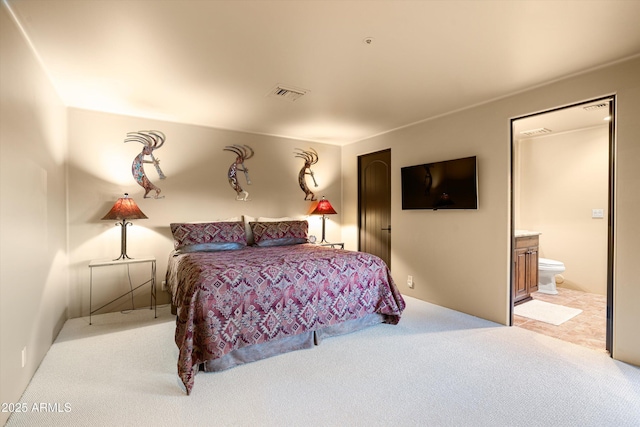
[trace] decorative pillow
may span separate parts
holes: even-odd
[[[308,222],[305,220],[295,220],[293,221],[263,222],[251,222],[250,224],[256,245],[264,247],[269,246],[278,246],[298,244],[307,242],[308,232]]]
[[[243,222],[213,222],[209,223],[172,223],[170,226],[174,239],[174,248],[177,252],[182,253],[204,251],[215,251],[241,249],[246,246],[246,239],[245,230]]]

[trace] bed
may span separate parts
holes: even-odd
[[[247,246],[247,229],[243,222],[222,222],[191,224],[171,224],[175,249],[170,255],[166,279],[177,314],[175,340],[179,349],[178,374],[188,394],[192,391],[197,371],[219,371],[286,352],[313,347],[327,337],[350,332],[379,323],[397,324],[405,305],[384,261],[370,254],[338,249],[307,243],[308,224],[304,221],[249,222],[253,245]]]

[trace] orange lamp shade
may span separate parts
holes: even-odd
[[[116,220],[139,219],[149,219],[139,208],[133,199],[129,198],[127,193],[125,193],[125,197],[118,199],[110,210],[101,220]]]
[[[311,214],[314,215],[321,215],[338,214],[332,206],[330,202],[323,197],[323,199],[319,201],[317,205]]]

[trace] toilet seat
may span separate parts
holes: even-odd
[[[554,269],[563,268],[564,270],[564,264],[561,262],[556,260],[543,258],[539,258],[538,260],[539,268],[548,269]]]
[[[554,259],[542,258],[538,258],[538,270],[558,271],[558,272],[562,273],[565,269],[564,265],[561,261],[557,261]]]

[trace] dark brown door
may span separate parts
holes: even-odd
[[[391,235],[391,153],[389,149],[357,157],[358,158],[359,188],[359,250],[378,256],[390,267]]]

